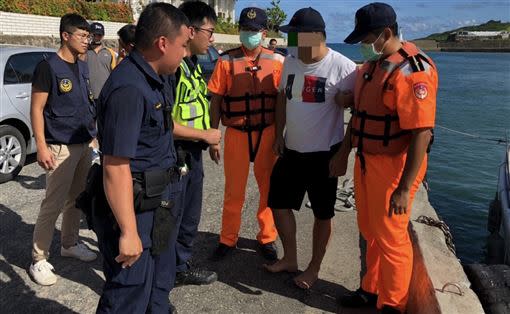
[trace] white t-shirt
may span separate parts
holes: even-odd
[[[356,75],[356,64],[352,61],[338,52],[328,48],[328,54],[320,61],[313,64],[305,64],[296,57],[290,55],[286,57],[282,73],[279,90],[286,92],[286,120],[285,143],[287,148],[300,152],[306,152],[329,151],[331,146],[343,140],[344,134],[344,121],[343,110],[334,102],[334,97],[338,91],[351,90],[354,94],[354,87]]]

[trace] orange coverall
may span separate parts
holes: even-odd
[[[408,231],[408,227],[414,196],[425,175],[427,167],[427,155],[424,159],[410,192],[410,200],[405,214],[389,216],[389,209],[390,197],[397,187],[403,172],[407,155],[407,148],[404,152],[396,155],[363,153],[365,160],[365,168],[362,172],[360,159],[356,156],[354,173],[356,206],[358,211],[358,223],[361,234],[367,242],[367,250],[366,257],[367,271],[362,280],[361,286],[363,290],[378,295],[377,308],[382,308],[385,304],[405,311],[408,296],[408,292],[413,266],[413,256],[412,245]],[[429,67],[427,71],[413,72],[405,67],[392,75],[387,83],[393,88],[383,91],[384,106],[398,114],[401,129],[410,130],[421,128],[433,128],[435,121],[437,83],[437,73],[435,67]],[[360,93],[360,79],[356,85],[357,99],[373,100],[379,97],[368,93]],[[382,67],[377,66],[375,71],[383,71]],[[365,84],[379,84],[371,81]]]
[[[250,165],[248,137],[247,133],[227,126],[224,139],[224,154],[223,152],[225,181],[224,201],[222,219],[222,228],[219,242],[231,247],[236,245],[241,223],[241,213],[245,198],[245,192]],[[275,135],[274,124],[265,128],[262,133],[260,146],[254,161],[254,172],[260,195],[257,217],[260,229],[257,238],[259,243],[264,244],[275,241],[277,234],[271,209],[267,205],[270,177],[272,169],[277,157],[272,150]],[[232,85],[232,74],[230,62],[220,57],[208,84],[209,92],[222,96],[226,96]],[[279,60],[275,60],[273,68],[273,80],[276,90],[279,85],[281,72],[283,65]],[[252,144],[257,142],[260,132],[252,131]],[[251,66],[257,65],[251,61]]]

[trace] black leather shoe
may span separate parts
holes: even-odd
[[[353,308],[366,307],[371,306],[375,306],[377,302],[377,295],[367,292],[360,288],[353,292],[347,294],[341,297],[339,301],[340,305],[344,307]]]
[[[385,304],[381,310],[381,314],[401,314],[402,312],[396,308],[386,305]]]
[[[231,247],[226,245],[222,243],[219,243],[218,246],[211,257],[211,260],[216,261],[217,261],[221,260],[235,249],[235,247]]]
[[[259,250],[262,256],[267,260],[271,261],[275,261],[278,259],[277,254],[277,248],[275,242],[268,242],[270,243],[262,244],[259,243]]]
[[[175,286],[186,285],[205,285],[210,284],[214,282],[218,279],[217,273],[212,271],[204,270],[198,268],[194,268],[186,271],[176,273]]]

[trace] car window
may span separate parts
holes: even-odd
[[[13,55],[8,59],[5,69],[4,74],[4,84],[22,84],[31,83],[34,71],[37,64],[45,58],[45,52],[31,52],[29,53],[21,53]]]

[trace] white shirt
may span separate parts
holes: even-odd
[[[289,55],[285,60],[279,89],[286,92],[286,120],[285,143],[287,148],[303,153],[308,152],[329,151],[331,146],[336,144],[343,140],[344,134],[344,121],[343,110],[335,103],[334,98],[337,92],[349,90],[354,93],[354,87],[356,76],[356,64],[352,61],[338,52],[328,48],[328,53],[321,61],[311,64],[305,64],[296,57]]]

